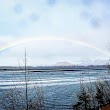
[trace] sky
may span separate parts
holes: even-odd
[[[19,62],[23,65],[23,61],[24,51],[26,48],[28,61],[28,65],[34,66],[45,65],[53,65],[58,62],[66,61],[76,65],[102,64],[109,60],[110,42],[110,30],[109,32],[110,26],[110,0],[0,0],[0,51],[5,46],[5,50],[1,51],[0,52],[0,65],[4,65],[17,66]],[[16,43],[20,41],[25,41],[22,43]],[[12,44],[15,44],[15,46],[11,47]],[[65,39],[67,40],[61,40],[61,38]],[[81,41],[83,43],[77,43]],[[98,49],[101,50],[102,51],[98,51]],[[26,42],[27,40],[28,38],[28,42]],[[40,39],[42,40],[35,40]]]

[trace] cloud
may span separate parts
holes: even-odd
[[[33,36],[38,37],[44,35],[44,36],[48,35],[57,36],[62,36],[69,39],[76,39],[87,42],[96,46],[102,49],[105,49],[108,41],[110,40],[110,30],[109,32],[110,26],[110,14],[109,10],[110,8],[110,4],[109,0],[18,0],[20,1],[14,0],[3,0],[0,4],[0,45],[3,45],[4,42],[7,43],[1,39],[5,36],[7,42],[9,39],[19,40],[17,39],[20,38],[30,38]],[[46,47],[50,49],[51,50],[47,50],[42,48],[43,44],[37,47],[39,47],[40,48],[35,47],[35,49],[30,49],[29,53],[33,53],[34,55],[36,48],[36,52],[35,57],[37,56],[37,52],[39,53],[39,57],[40,56],[46,57],[42,59],[46,59],[53,58],[50,56],[52,56],[56,57],[53,59],[59,59],[59,56],[63,57],[62,58],[66,57],[65,60],[68,57],[73,56],[71,55],[82,57],[80,56],[86,54],[89,56],[90,51],[89,50],[84,48],[81,48],[78,46],[69,47],[65,45],[67,44],[62,44],[65,48],[60,48],[61,44],[57,42],[53,47],[51,42],[50,45],[44,45],[44,47]],[[94,57],[99,55],[100,57],[100,54],[96,54],[92,51],[95,55],[90,54],[94,59]],[[85,50],[80,52],[79,50]],[[14,54],[12,53],[9,51],[10,54]],[[74,50],[71,52],[72,48]],[[22,54],[24,52],[22,51],[21,51]],[[19,54],[20,52],[18,52],[18,56]],[[51,49],[49,48],[52,47]],[[52,50],[51,52],[49,51]]]
[[[109,4],[110,6],[110,0],[98,0],[98,2],[100,2],[108,6]]]
[[[94,2],[94,0],[79,0],[82,1],[83,4],[87,6],[91,6]]]
[[[17,25],[16,22],[12,21],[14,22],[9,22],[5,21],[7,22],[0,22],[0,35],[6,36],[10,36],[13,35],[11,36],[19,34],[19,31],[21,30],[19,30]]]
[[[52,6],[56,4],[57,0],[47,0],[48,5]]]
[[[29,19],[33,22],[34,22],[38,21],[39,17],[36,13],[33,13],[29,15]]]
[[[27,49],[27,55],[30,61],[28,62],[32,61],[31,62],[30,64],[34,65],[37,64],[35,65],[43,64],[41,65],[46,64],[50,64],[54,61],[56,64],[57,60],[63,61],[67,60],[66,61],[77,63],[81,61],[76,62],[78,61],[75,59],[80,58],[84,59],[91,58],[91,59],[94,58],[101,56],[105,56],[102,54],[101,54],[93,49],[82,46],[74,43],[73,46],[71,43],[62,41],[34,41],[32,42],[31,42],[17,46],[7,49],[7,50],[0,53],[0,60],[3,60],[2,64],[8,64],[13,65],[17,64],[18,59],[22,59],[24,54],[24,49]],[[8,63],[5,62],[8,61]],[[12,61],[14,62],[11,62]]]
[[[91,18],[91,14],[88,12],[84,11],[80,13],[80,16],[81,20],[86,20],[86,21],[90,19]]]
[[[23,6],[21,4],[17,4],[14,6],[14,10],[16,14],[21,14],[23,11]]]
[[[90,20],[90,24],[93,28],[97,28],[101,26],[100,20],[96,18],[94,18]]]

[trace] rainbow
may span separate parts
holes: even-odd
[[[74,44],[74,43],[90,48],[96,50],[96,51],[101,53],[102,54],[107,55],[105,56],[110,57],[110,53],[99,48],[91,44],[89,44],[83,41],[72,39],[65,38],[61,37],[48,37],[44,36],[46,37],[36,37],[23,39],[15,42],[9,43],[6,45],[0,47],[0,52],[4,51],[5,50],[19,45],[31,42],[36,41],[64,41]]]

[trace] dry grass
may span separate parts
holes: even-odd
[[[108,105],[103,106],[101,110],[110,110],[110,104],[106,104]]]

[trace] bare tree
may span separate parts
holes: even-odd
[[[26,51],[25,49],[24,62],[24,83],[23,87],[25,87],[21,89],[16,86],[16,85],[15,83],[15,87],[12,89],[7,90],[2,97],[0,101],[0,107],[4,110],[44,110],[44,101],[43,101],[44,99],[42,87],[38,86],[40,85],[33,84],[33,87],[30,88],[30,81],[29,81],[31,76],[28,72],[27,67],[27,56]],[[18,84],[19,86],[20,82],[19,80]]]

